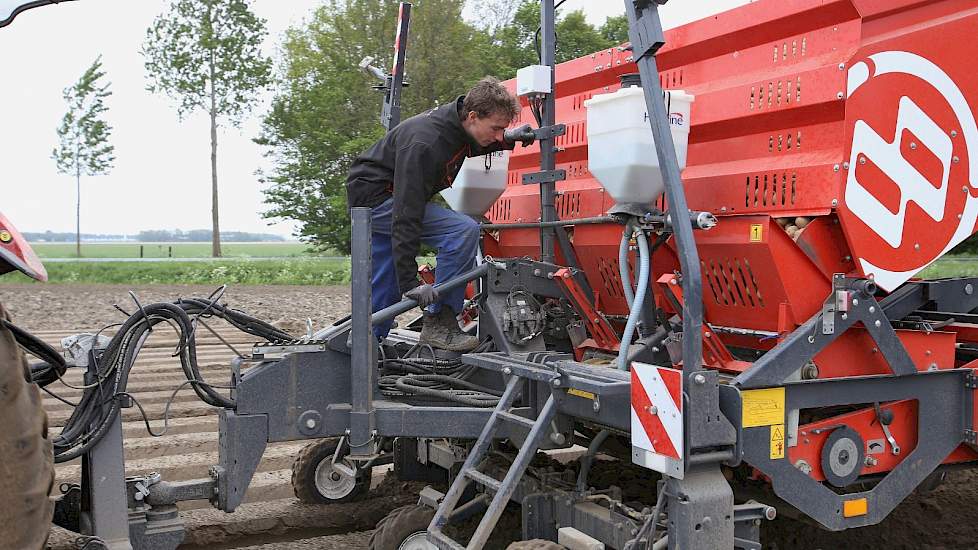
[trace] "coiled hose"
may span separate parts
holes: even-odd
[[[100,441],[120,413],[123,398],[132,398],[126,390],[130,372],[143,345],[155,325],[168,322],[179,334],[178,346],[174,356],[178,356],[187,382],[202,401],[215,407],[234,408],[234,401],[217,392],[214,386],[204,381],[197,364],[196,347],[196,330],[200,318],[221,317],[240,330],[270,341],[292,340],[290,335],[269,324],[209,299],[183,299],[173,303],[161,303],[142,306],[120,326],[93,368],[95,379],[81,388],[84,392],[60,434],[53,441],[55,461],[61,463],[85,454]],[[61,377],[63,370],[44,350],[40,350],[52,367],[38,370],[34,375],[38,378]]]

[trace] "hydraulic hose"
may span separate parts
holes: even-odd
[[[0,324],[12,332],[18,344],[30,353],[44,362],[30,365],[32,381],[43,388],[65,373],[67,366],[65,360],[56,350],[39,338],[6,320],[0,319]]]
[[[637,287],[635,290],[624,332],[621,339],[618,357],[618,369],[623,370],[628,370],[628,354],[629,346],[639,320],[647,291],[650,272],[651,256],[647,239],[643,231],[639,230],[635,232],[639,250],[638,256],[640,267]],[[623,281],[623,288],[630,290],[631,283],[627,279]],[[625,268],[627,272],[627,262]]]
[[[82,455],[90,450],[102,439],[120,412],[123,398],[133,399],[127,390],[130,373],[145,342],[156,324],[169,323],[179,334],[179,345],[174,355],[179,357],[182,369],[192,390],[206,403],[216,407],[234,408],[235,402],[214,390],[226,387],[210,385],[204,380],[198,367],[195,335],[198,323],[204,318],[217,317],[223,318],[233,326],[249,334],[272,341],[291,340],[292,336],[269,324],[210,299],[185,299],[172,303],[139,305],[139,310],[122,324],[104,350],[99,360],[91,366],[91,377],[82,388],[84,392],[60,434],[53,439],[55,462],[61,463]],[[50,351],[29,343],[28,350],[49,362],[52,368],[36,371],[35,376],[60,378],[63,373]]]
[[[598,451],[610,434],[610,431],[605,429],[600,431],[593,439],[590,444],[584,457],[582,457],[581,466],[576,485],[576,490],[582,494],[587,488],[587,480],[595,457]]]
[[[619,272],[622,285],[628,307],[631,309],[633,304],[634,298],[631,277],[628,266],[628,260],[629,244],[631,236],[634,230],[634,225],[631,219],[625,225],[620,243],[618,260],[619,262]]]

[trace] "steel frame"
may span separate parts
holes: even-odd
[[[944,321],[978,308],[974,279],[908,283],[880,301],[865,279],[827,274],[831,288],[821,309],[789,333],[747,369],[733,378],[703,366],[703,278],[690,224],[673,224],[674,258],[681,270],[682,300],[673,303],[685,333],[678,358],[684,377],[685,476],[682,480],[666,477],[662,482],[670,548],[759,548],[756,519],[773,519],[773,509],[763,504],[735,505],[734,492],[720,467],[743,468],[768,478],[777,496],[832,530],[876,524],[963,444],[975,445],[975,375],[970,367],[921,371],[892,325],[915,314]],[[479,335],[491,337],[501,351],[465,355],[462,362],[479,368],[484,379],[506,392],[520,414],[554,420],[531,431],[503,424],[489,435],[493,410],[472,407],[414,406],[374,394],[377,358],[371,325],[417,306],[409,300],[373,314],[370,310],[370,210],[353,208],[353,310],[351,320],[319,333],[326,349],[295,349],[280,360],[264,360],[235,379],[236,409],[221,411],[219,464],[213,467],[210,478],[179,484],[146,479],[143,510],[167,512],[177,500],[206,498],[227,512],[239,506],[268,442],[347,436],[352,458],[368,464],[379,453],[377,442],[384,438],[473,440],[479,437],[520,442],[542,438],[552,448],[570,445],[576,423],[626,433],[631,429],[630,378],[626,372],[577,363],[569,354],[549,351],[541,335],[520,345],[507,342],[501,320],[505,295],[515,286],[545,298],[573,297],[587,314],[595,307],[584,289],[564,287],[562,274],[577,275],[576,267],[557,265],[555,243],[568,264],[576,261],[556,214],[554,187],[566,173],[556,169],[556,140],[565,130],[555,123],[556,95],[545,99],[539,172],[524,175],[524,183],[539,183],[540,225],[512,231],[539,229],[539,259],[494,259],[446,286],[456,286],[480,277]],[[840,494],[807,475],[788,460],[770,457],[770,426],[744,426],[743,392],[767,388],[784,388],[786,411],[915,400],[919,409],[916,447],[870,489]],[[643,523],[626,513],[620,502],[598,505],[593,494],[525,477],[505,487],[511,498],[523,504],[524,536],[555,538],[558,526],[572,526],[610,547],[621,548],[636,537]],[[689,211],[668,126],[656,56],[665,41],[657,13],[662,0],[625,0],[634,60],[641,75],[650,122],[666,184],[666,202],[671,212]],[[799,371],[821,351],[855,329],[864,327],[891,368],[890,374],[801,381]],[[543,0],[541,11],[543,62],[553,67],[554,0]],[[844,502],[865,498],[868,513],[847,517]],[[422,500],[440,508],[446,495],[424,492]],[[493,480],[472,475],[476,481],[492,490]],[[832,11],[842,4],[838,1],[819,9]],[[124,463],[111,469],[124,476]],[[450,493],[453,507],[462,493]],[[474,454],[462,469],[473,466]],[[114,450],[119,441],[107,440]]]

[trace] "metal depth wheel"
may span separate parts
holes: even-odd
[[[555,542],[544,539],[533,539],[526,541],[520,541],[511,543],[507,548],[507,550],[565,550],[565,547]]]
[[[336,457],[336,450],[342,440],[338,438],[331,438],[312,443],[301,450],[294,463],[292,470],[292,483],[295,496],[302,502],[313,504],[321,504],[351,502],[363,498],[370,489],[372,473],[370,468],[360,470],[354,462],[345,459],[348,449],[341,449],[340,455]]]
[[[427,506],[419,504],[412,504],[395,509],[380,521],[371,536],[368,545],[369,550],[436,550],[436,546],[427,541],[427,529],[434,515],[435,510]]]
[[[833,430],[823,444],[821,463],[823,474],[828,482],[835,487],[844,488],[856,481],[862,470],[865,458],[863,441],[859,433],[847,426],[842,426]]]

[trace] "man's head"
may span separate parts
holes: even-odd
[[[476,84],[464,98],[460,116],[463,127],[466,131],[479,145],[484,147],[496,142],[503,141],[503,132],[517,117],[521,109],[518,101],[497,79],[490,77],[485,77]]]

